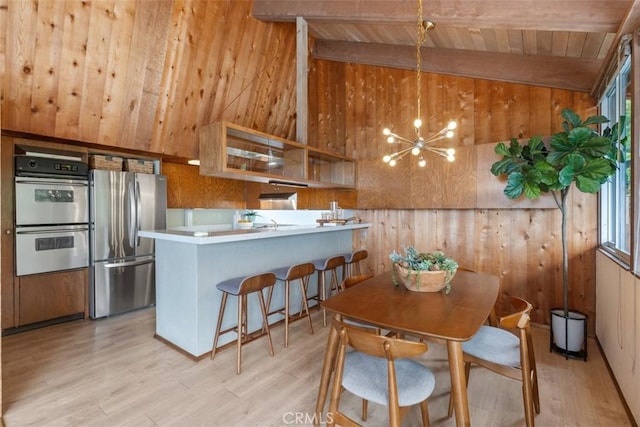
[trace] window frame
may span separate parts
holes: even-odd
[[[637,78],[634,73],[635,65],[631,53],[626,58],[622,58],[611,80],[598,103],[601,114],[607,116],[610,120],[609,125],[615,124],[622,113],[628,118],[624,131],[630,140],[630,159],[617,163],[623,165],[622,174],[618,172],[606,183],[601,187],[598,204],[598,233],[599,247],[609,254],[621,264],[630,267],[632,258],[638,257],[635,248],[635,232],[634,225],[637,224],[638,209],[634,195],[636,186],[634,169],[638,166],[635,131],[636,125],[633,114],[633,106],[637,104],[635,90]],[[620,233],[620,224],[625,224],[625,233]],[[612,204],[612,190],[618,195]],[[620,211],[624,211],[625,218],[620,222]],[[629,174],[628,187],[626,178],[627,170]]]

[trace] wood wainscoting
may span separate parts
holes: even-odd
[[[367,231],[354,231],[354,248],[367,248],[369,256],[363,263],[363,274],[378,274],[391,269],[390,253],[410,244],[423,251],[441,250],[466,268],[498,275],[501,279],[501,290],[497,306],[498,314],[509,311],[508,297],[512,295],[524,298],[533,303],[532,320],[537,323],[549,325],[549,308],[562,305],[562,247],[560,235],[561,216],[558,209],[488,209],[448,210],[426,209],[377,209],[356,211],[362,220],[373,224]],[[589,333],[593,336],[595,320],[595,268],[597,196],[574,191],[570,196],[571,219],[568,224],[570,266],[570,306],[589,315]]]

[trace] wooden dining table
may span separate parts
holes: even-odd
[[[446,341],[450,371],[452,391],[457,426],[469,426],[470,422],[463,357],[462,342],[470,339],[486,321],[497,299],[500,286],[499,277],[489,274],[458,270],[451,283],[451,291],[448,295],[443,292],[423,292],[409,291],[402,284],[394,285],[391,272],[386,272],[358,284],[322,302],[322,306],[339,318],[349,318],[391,331],[419,338],[438,338]],[[327,342],[316,406],[316,421],[321,419],[332,374],[332,368],[338,345],[338,333],[332,326]]]

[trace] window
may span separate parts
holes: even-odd
[[[628,264],[630,263],[631,243],[631,214],[632,210],[631,191],[631,157],[632,91],[631,56],[627,55],[621,63],[616,75],[610,84],[600,102],[600,112],[610,119],[610,126],[620,121],[620,117],[625,116],[625,127],[619,129],[619,141],[623,142],[620,146],[618,153],[618,170],[601,189],[600,196],[600,241],[602,246],[610,251],[617,257]]]

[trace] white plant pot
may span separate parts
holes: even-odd
[[[551,309],[551,318],[553,337],[553,343],[562,350],[573,352],[579,352],[583,349],[587,316],[581,313],[572,311],[568,311],[568,317],[565,318],[564,309]]]

